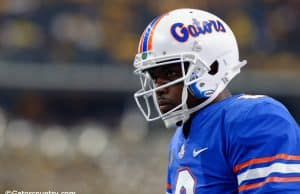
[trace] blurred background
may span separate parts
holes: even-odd
[[[7,190],[42,191],[74,191],[81,194],[93,193],[110,194],[143,194],[164,193],[168,143],[173,131],[164,129],[162,123],[158,122],[151,124],[146,123],[135,105],[132,95],[139,87],[137,78],[132,74],[132,62],[137,50],[139,37],[148,23],[156,16],[175,8],[189,7],[208,10],[223,18],[232,28],[238,39],[241,59],[247,58],[249,64],[231,85],[233,93],[267,94],[279,100],[285,104],[299,123],[300,119],[300,56],[300,28],[298,19],[300,15],[300,0],[229,0],[225,1],[211,0],[196,1],[192,0],[166,0],[160,1],[116,0],[0,0],[0,168],[0,192]]]

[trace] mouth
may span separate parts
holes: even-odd
[[[161,112],[164,113],[168,112],[170,110],[174,107],[172,103],[166,100],[158,100],[159,107]]]

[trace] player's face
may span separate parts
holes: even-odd
[[[166,87],[156,91],[159,107],[162,113],[166,113],[167,112],[181,103],[181,99],[183,84],[181,81],[180,83]],[[161,86],[177,79],[182,77],[182,73],[181,66],[180,64],[169,64],[171,65],[166,65],[154,68],[150,70],[149,71],[150,74],[156,86],[157,87]]]
[[[183,82],[180,82],[180,83],[169,86],[156,91],[159,107],[162,113],[165,113],[169,111],[178,105],[181,104],[182,96]],[[158,67],[150,69],[149,71],[150,75],[154,82],[157,88],[158,87],[165,84],[166,84],[171,81],[173,81],[182,77],[183,75],[182,70],[180,62],[179,64],[172,64]],[[188,93],[187,106],[190,108],[194,107],[206,100],[204,99],[199,99],[197,98],[188,91]],[[185,69],[187,70],[188,66],[187,62],[185,65]]]

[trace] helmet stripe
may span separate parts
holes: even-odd
[[[140,39],[138,49],[138,53],[141,53],[142,51],[143,40],[145,35],[145,31],[144,31]]]
[[[142,52],[143,52],[147,51],[148,44],[148,40],[150,33],[152,30],[152,28],[155,23],[159,17],[156,17],[156,18],[152,20],[152,21],[148,26],[145,31],[144,39],[143,41]]]
[[[160,16],[153,25],[151,33],[150,33],[148,42],[148,46],[147,50],[151,50],[152,48],[152,43],[154,32],[158,24],[165,14],[161,16]]]

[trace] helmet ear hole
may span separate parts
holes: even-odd
[[[213,62],[213,63],[210,67],[210,72],[209,70],[208,74],[213,75],[217,74],[218,73],[219,65],[218,61],[217,61]]]

